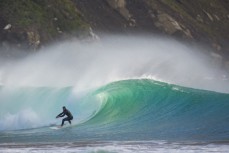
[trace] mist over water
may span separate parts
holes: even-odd
[[[40,51],[15,60],[1,60],[0,71],[0,85],[7,87],[21,86],[50,87],[56,87],[75,86],[76,92],[100,86],[114,81],[126,79],[147,78],[184,86],[221,92],[229,92],[229,84],[226,76],[226,72],[212,63],[210,58],[206,55],[202,54],[203,50],[194,46],[188,46],[177,41],[159,37],[128,36],[106,36],[95,42],[76,41],[72,40],[63,42],[41,49]]]

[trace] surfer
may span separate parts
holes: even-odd
[[[72,121],[73,117],[70,111],[68,109],[67,110],[65,106],[63,106],[63,112],[56,116],[56,118],[62,117],[66,115],[67,117],[62,120],[61,128],[63,126],[65,121],[68,121],[71,125],[71,119]]]

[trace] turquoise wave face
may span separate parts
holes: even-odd
[[[8,102],[1,102],[0,127],[2,131],[0,134],[1,141],[31,141],[52,141],[103,140],[153,140],[157,139],[164,140],[198,140],[219,141],[228,140],[229,136],[229,95],[215,92],[187,88],[151,80],[143,79],[141,80],[126,80],[111,83],[96,90],[89,92],[83,96],[79,97],[75,96],[72,91],[72,87],[56,89],[50,88],[35,88],[37,89],[26,88],[18,90],[7,91],[2,87],[0,96],[2,100],[10,95],[10,99],[4,99]],[[54,131],[44,127],[53,122],[55,116],[60,112],[63,105],[70,109],[74,116],[74,125],[70,128],[66,128],[62,130]],[[7,132],[11,121],[17,121],[17,126],[11,130],[26,129],[28,130]],[[60,120],[55,122],[60,123]]]
[[[25,130],[27,129],[38,128],[55,124],[59,125],[61,121],[54,118],[62,111],[62,107],[65,106],[71,111],[74,116],[77,116],[74,124],[84,122],[90,118],[96,111],[100,105],[93,96],[76,96],[73,92],[73,87],[56,88],[44,87],[10,87],[12,88],[4,87],[0,87],[0,131]]]
[[[229,117],[229,95],[208,91],[199,90],[181,87],[164,83],[148,80],[129,80],[125,81],[115,82],[101,88],[94,93],[97,96],[102,97],[104,105],[100,111],[90,120],[84,125],[86,126],[90,125],[99,132],[101,128],[103,132],[105,129],[108,134],[119,135],[126,135],[127,138],[136,139],[194,139],[217,140],[223,140],[228,139],[229,135],[229,129],[228,131],[229,124],[227,121]]]

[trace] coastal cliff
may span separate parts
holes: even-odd
[[[196,1],[178,0],[1,0],[0,5],[0,41],[3,48],[17,47],[20,48],[38,49],[40,46],[54,42],[58,40],[68,39],[74,37],[82,39],[93,36],[93,32],[99,36],[101,33],[116,34],[130,34],[134,33],[159,34],[190,42],[197,42],[213,49],[212,56],[219,57],[227,61],[229,58],[229,1],[225,0],[200,0]]]

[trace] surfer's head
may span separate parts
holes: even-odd
[[[66,107],[64,105],[63,108],[62,106],[63,110],[66,110]]]

